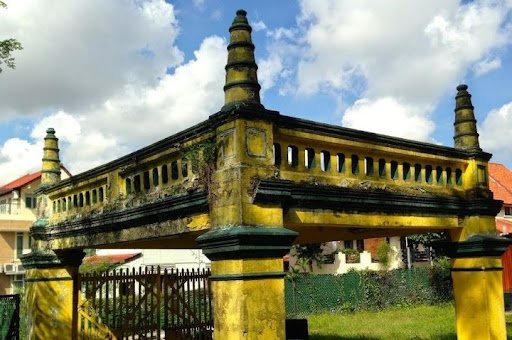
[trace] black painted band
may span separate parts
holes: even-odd
[[[239,86],[244,86],[254,88],[260,91],[261,87],[257,81],[251,80],[241,80],[239,81],[233,81],[226,84],[223,89],[225,91],[231,88]]]
[[[44,277],[42,278],[25,278],[24,281],[27,282],[39,282],[58,281],[70,281],[74,280],[70,277]]]
[[[469,267],[467,268],[451,268],[450,270],[453,272],[468,272],[487,271],[499,271],[503,270],[503,267]]]

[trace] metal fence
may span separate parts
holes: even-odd
[[[381,309],[391,306],[403,306],[421,303],[431,303],[449,300],[451,296],[451,288],[449,276],[434,275],[436,272],[429,268],[414,268],[410,270],[404,269],[389,271],[355,271],[340,275],[297,274],[292,276],[288,276],[285,282],[286,313],[288,317],[304,317],[313,313],[332,311],[347,311]]]
[[[79,329],[82,338],[89,338],[88,334],[97,333],[99,325],[96,319],[109,329],[103,331],[104,337],[108,339],[110,330],[112,337],[120,339],[212,339],[213,318],[210,295],[210,287],[209,282],[210,270],[161,270],[157,267],[146,269],[120,270],[113,272],[84,274],[80,276],[80,285],[86,299],[80,304]]]
[[[19,340],[19,322],[20,300],[20,295],[0,295],[0,340]]]

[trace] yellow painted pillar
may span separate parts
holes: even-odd
[[[501,255],[510,243],[510,240],[489,234],[473,234],[464,241],[451,243],[447,252],[452,259],[452,274],[456,314],[456,322],[457,336],[459,340],[472,339],[506,339],[506,330],[502,275]]]
[[[78,290],[77,282],[78,268],[84,255],[83,251],[74,250],[61,253],[57,256],[54,252],[36,250],[22,257],[23,264],[27,271],[25,277],[25,299],[27,315],[27,339],[77,339],[77,314]]]
[[[465,151],[468,157],[467,166],[463,171],[462,186],[465,192],[466,209],[460,212],[459,229],[450,231],[451,242],[446,247],[447,255],[452,258],[452,274],[456,314],[457,336],[459,340],[488,339],[506,339],[506,326],[505,322],[501,256],[510,241],[496,236],[495,217],[501,207],[502,202],[493,200],[491,191],[489,190],[487,176],[487,163],[491,156],[480,149],[474,111],[467,85],[462,84],[457,87],[454,129],[454,148]]]
[[[246,339],[285,340],[285,332],[284,276],[282,256],[287,253],[297,233],[284,228],[254,227],[239,227],[212,230],[201,236],[197,240],[204,253],[212,262],[212,274],[210,278],[213,295],[214,325],[214,338],[235,340],[240,339]]]

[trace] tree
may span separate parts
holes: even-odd
[[[11,38],[0,41],[0,65],[3,63],[8,67],[14,69],[15,67],[15,59],[10,54],[16,50],[22,50],[23,48],[21,44],[16,39]],[[7,6],[4,2],[0,0],[0,8],[7,8]],[[0,66],[0,74],[2,71],[2,67]]]

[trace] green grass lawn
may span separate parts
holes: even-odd
[[[391,339],[395,340],[404,339],[432,339],[441,340],[456,339],[455,328],[455,312],[452,304],[441,304],[443,305],[395,308],[377,312],[364,311],[353,313],[325,313],[312,315],[308,317],[310,340],[330,340]],[[512,317],[507,316],[507,326],[508,338],[512,340]]]

